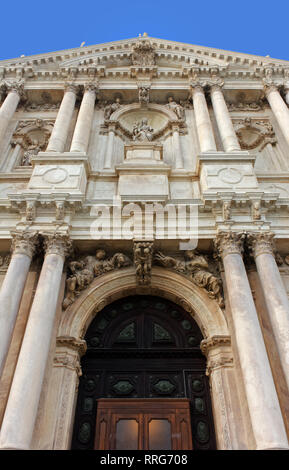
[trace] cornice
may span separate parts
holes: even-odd
[[[268,57],[214,48],[214,47],[195,45],[146,36],[159,51],[168,53],[177,52],[181,54],[198,54],[206,59],[211,58],[226,62],[242,64],[242,63],[255,64],[288,64],[288,61],[281,59]],[[140,38],[131,38],[104,43],[50,52],[32,55],[22,58],[16,58],[6,59],[0,62],[0,64],[14,64],[20,66],[26,63],[30,65],[36,64],[65,61],[71,57],[82,57],[97,53],[108,53],[112,56],[118,51],[127,52],[133,44],[137,42]]]
[[[227,69],[226,74],[227,79],[240,79],[253,80],[262,79],[264,67],[271,67],[275,75],[283,76],[283,70],[289,67],[289,61],[281,60],[201,46],[194,45],[161,39],[147,37],[143,38],[133,38],[96,45],[81,47],[65,50],[0,61],[0,77],[24,77],[30,81],[30,79],[38,79],[53,81],[61,78],[65,75],[90,76],[96,75],[100,78],[131,78],[131,68],[129,62],[123,67],[114,67],[115,63],[120,60],[125,62],[129,61],[133,46],[143,39],[149,40],[155,50],[157,58],[157,78],[166,78],[183,79],[190,76],[192,69],[198,67],[201,74],[207,74],[210,67],[218,67],[222,69]]]

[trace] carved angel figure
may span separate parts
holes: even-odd
[[[115,102],[111,104],[106,105],[104,109],[104,118],[105,120],[109,120],[111,115],[118,109],[119,109],[121,105],[120,102],[120,98],[116,98]]]
[[[184,260],[180,260],[163,254],[159,252],[155,255],[155,260],[160,264],[168,268],[170,268],[188,276],[195,284],[207,290],[209,297],[215,298],[220,306],[223,307],[223,300],[221,292],[221,281],[213,274],[209,270],[208,262],[204,256],[193,250],[187,250],[184,255]]]
[[[130,259],[122,253],[115,253],[110,259],[106,259],[106,254],[104,250],[98,249],[94,257],[90,255],[85,257],[79,261],[73,261],[69,263],[69,267],[71,275],[66,282],[66,296],[63,302],[63,308],[66,309],[69,305],[73,303],[77,295],[83,290],[89,286],[95,277],[97,277],[104,273],[130,265],[131,263]]]
[[[135,123],[134,127],[132,132],[134,141],[152,141],[153,137],[153,133],[154,129],[149,126],[147,118],[143,118],[141,122]]]
[[[37,155],[39,151],[40,151],[42,146],[39,142],[38,140],[30,140],[30,144],[29,144],[24,152],[21,163],[21,166],[31,166],[31,158],[36,155]]]
[[[184,120],[185,116],[185,112],[183,106],[175,102],[172,96],[171,95],[168,99],[168,102],[166,106],[174,111],[178,118],[178,119],[183,120]]]

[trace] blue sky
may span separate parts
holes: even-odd
[[[147,32],[149,36],[222,49],[289,60],[288,30],[289,0],[249,0],[190,0],[134,0],[78,0],[45,0],[41,2],[35,0],[9,1],[1,2],[0,55],[0,60],[18,57],[22,54],[30,55],[77,47],[83,42],[88,45],[135,37],[140,33]]]

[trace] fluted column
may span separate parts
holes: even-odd
[[[25,332],[7,404],[0,435],[0,448],[11,449],[29,449],[33,433],[49,350],[59,292],[64,260],[71,243],[66,235],[54,235],[45,236],[45,257]]]
[[[285,288],[281,278],[280,273],[275,258],[273,250],[273,240],[274,234],[271,232],[260,232],[248,236],[251,249],[254,256],[256,265],[271,323],[274,334],[279,355],[289,392],[289,302]]]
[[[36,247],[38,237],[36,233],[22,232],[12,234],[12,257],[8,269],[1,287],[0,296],[0,377],[2,373],[9,348],[12,335],[18,312],[31,261]]]
[[[287,142],[289,145],[289,110],[280,94],[276,85],[272,84],[266,84],[266,82],[264,87],[266,96],[269,103],[273,113]]]
[[[241,149],[239,142],[234,129],[228,109],[225,101],[221,87],[221,84],[213,84],[211,87],[211,99],[216,119],[222,142],[225,152],[240,151]]]
[[[183,160],[180,142],[179,133],[179,125],[177,124],[173,124],[172,127],[172,138],[173,148],[174,158],[176,169],[182,169],[183,167]]]
[[[256,449],[288,449],[288,443],[283,420],[277,395],[256,310],[242,257],[242,235],[230,232],[218,233],[215,243],[223,262],[230,306],[238,351],[247,398],[252,427],[256,443]]]
[[[95,101],[98,88],[95,84],[90,83],[85,85],[85,90],[79,112],[74,132],[71,146],[70,151],[73,152],[82,152],[86,153],[89,141],[94,111]]]
[[[198,85],[192,87],[192,95],[195,117],[197,129],[198,136],[201,152],[216,151],[216,145],[212,126],[208,110],[205,94],[202,86]]]
[[[77,87],[73,84],[67,84],[65,90],[65,91],[54,125],[47,148],[47,151],[56,152],[63,152],[65,148],[66,143],[70,125],[74,110],[75,106],[77,91]]]
[[[16,110],[21,97],[24,92],[24,81],[22,80],[12,82],[3,82],[2,86],[7,93],[8,93],[0,109],[0,144],[1,144],[6,133],[10,121],[14,114]]]

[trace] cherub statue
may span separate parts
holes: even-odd
[[[208,293],[209,297],[216,299],[220,306],[223,306],[223,300],[221,292],[221,282],[216,276],[209,271],[209,266],[206,257],[193,250],[189,250],[184,252],[184,260],[179,260],[169,256],[165,256],[163,253],[159,252],[155,255],[155,260],[160,264],[168,268],[170,268],[188,276],[195,284],[206,289]]]
[[[95,256],[88,255],[83,259],[79,261],[73,261],[69,263],[69,268],[72,274],[66,281],[66,296],[63,302],[63,308],[66,309],[69,305],[73,303],[77,295],[83,290],[90,285],[94,278],[99,276],[107,272],[127,266],[131,264],[130,260],[126,255],[119,253],[114,254],[110,259],[106,259],[106,252],[99,248],[96,252]]]

